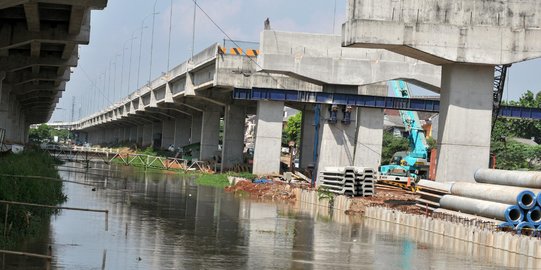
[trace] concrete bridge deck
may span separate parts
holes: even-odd
[[[88,44],[90,39],[90,28],[91,10],[104,9],[108,0],[2,0],[0,4],[0,127],[6,130],[6,141],[13,143],[22,143],[26,141],[29,124],[48,122],[60,97],[65,89],[66,82],[70,80],[71,68],[77,66],[78,58],[78,46]]]

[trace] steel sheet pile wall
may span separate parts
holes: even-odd
[[[510,257],[514,259],[516,255],[520,255],[533,258],[535,259],[522,268],[536,269],[541,266],[541,261],[537,260],[541,257],[541,242],[538,238],[492,230],[489,226],[480,226],[483,222],[475,223],[441,219],[406,213],[394,209],[390,209],[383,207],[367,207],[364,216],[372,219],[385,221],[394,224],[398,224],[405,228],[412,228],[406,233],[395,228],[392,231],[398,232],[400,236],[406,235],[416,240],[420,237],[418,241],[422,242],[425,239],[438,239],[438,235],[444,238],[439,241],[426,241],[444,248],[450,248],[454,246],[458,247],[456,251],[463,251],[471,255],[476,253],[485,252],[498,257]],[[464,243],[471,243],[470,250],[465,249]],[[424,234],[419,234],[419,232],[430,232],[430,235]],[[516,266],[514,260],[508,266]],[[386,227],[378,223],[378,228],[382,228]],[[454,240],[460,241],[455,244]]]
[[[331,192],[338,194],[350,196],[372,196],[375,192],[375,179],[376,174],[374,169],[370,168],[347,166],[349,167],[328,167],[320,173],[320,178],[322,183],[320,186],[327,188]]]

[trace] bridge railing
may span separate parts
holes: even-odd
[[[121,152],[115,149],[108,148],[90,147],[79,146],[57,145],[46,144],[41,146],[42,149],[47,151],[52,155],[59,158],[63,158],[70,161],[77,161],[88,162],[98,160],[107,163],[117,163],[129,166],[135,166],[140,167],[173,170],[195,171],[195,170],[207,172],[211,170],[210,164],[205,161],[201,161],[182,159],[183,158],[155,156],[143,154]]]

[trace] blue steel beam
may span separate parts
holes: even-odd
[[[235,88],[233,92],[233,99],[240,100],[252,100],[250,101],[265,100],[291,102],[301,103],[324,104],[347,105],[361,107],[417,111],[432,112],[439,112],[440,106],[439,100],[394,97],[365,95],[345,94],[317,92],[264,88],[254,88],[250,89],[240,88]],[[533,108],[509,106],[501,106],[499,115],[503,117],[527,119],[541,120],[541,108]]]

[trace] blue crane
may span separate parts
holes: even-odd
[[[403,123],[407,132],[409,133],[408,137],[410,152],[399,152],[394,154],[391,163],[392,164],[380,166],[380,174],[395,180],[401,180],[401,177],[410,177],[416,180],[423,176],[428,172],[429,164],[427,160],[428,156],[428,145],[426,141],[425,134],[420,122],[417,112],[413,111],[400,110],[399,112]],[[396,97],[409,98],[412,97],[406,82],[398,80],[388,82],[389,83]]]

